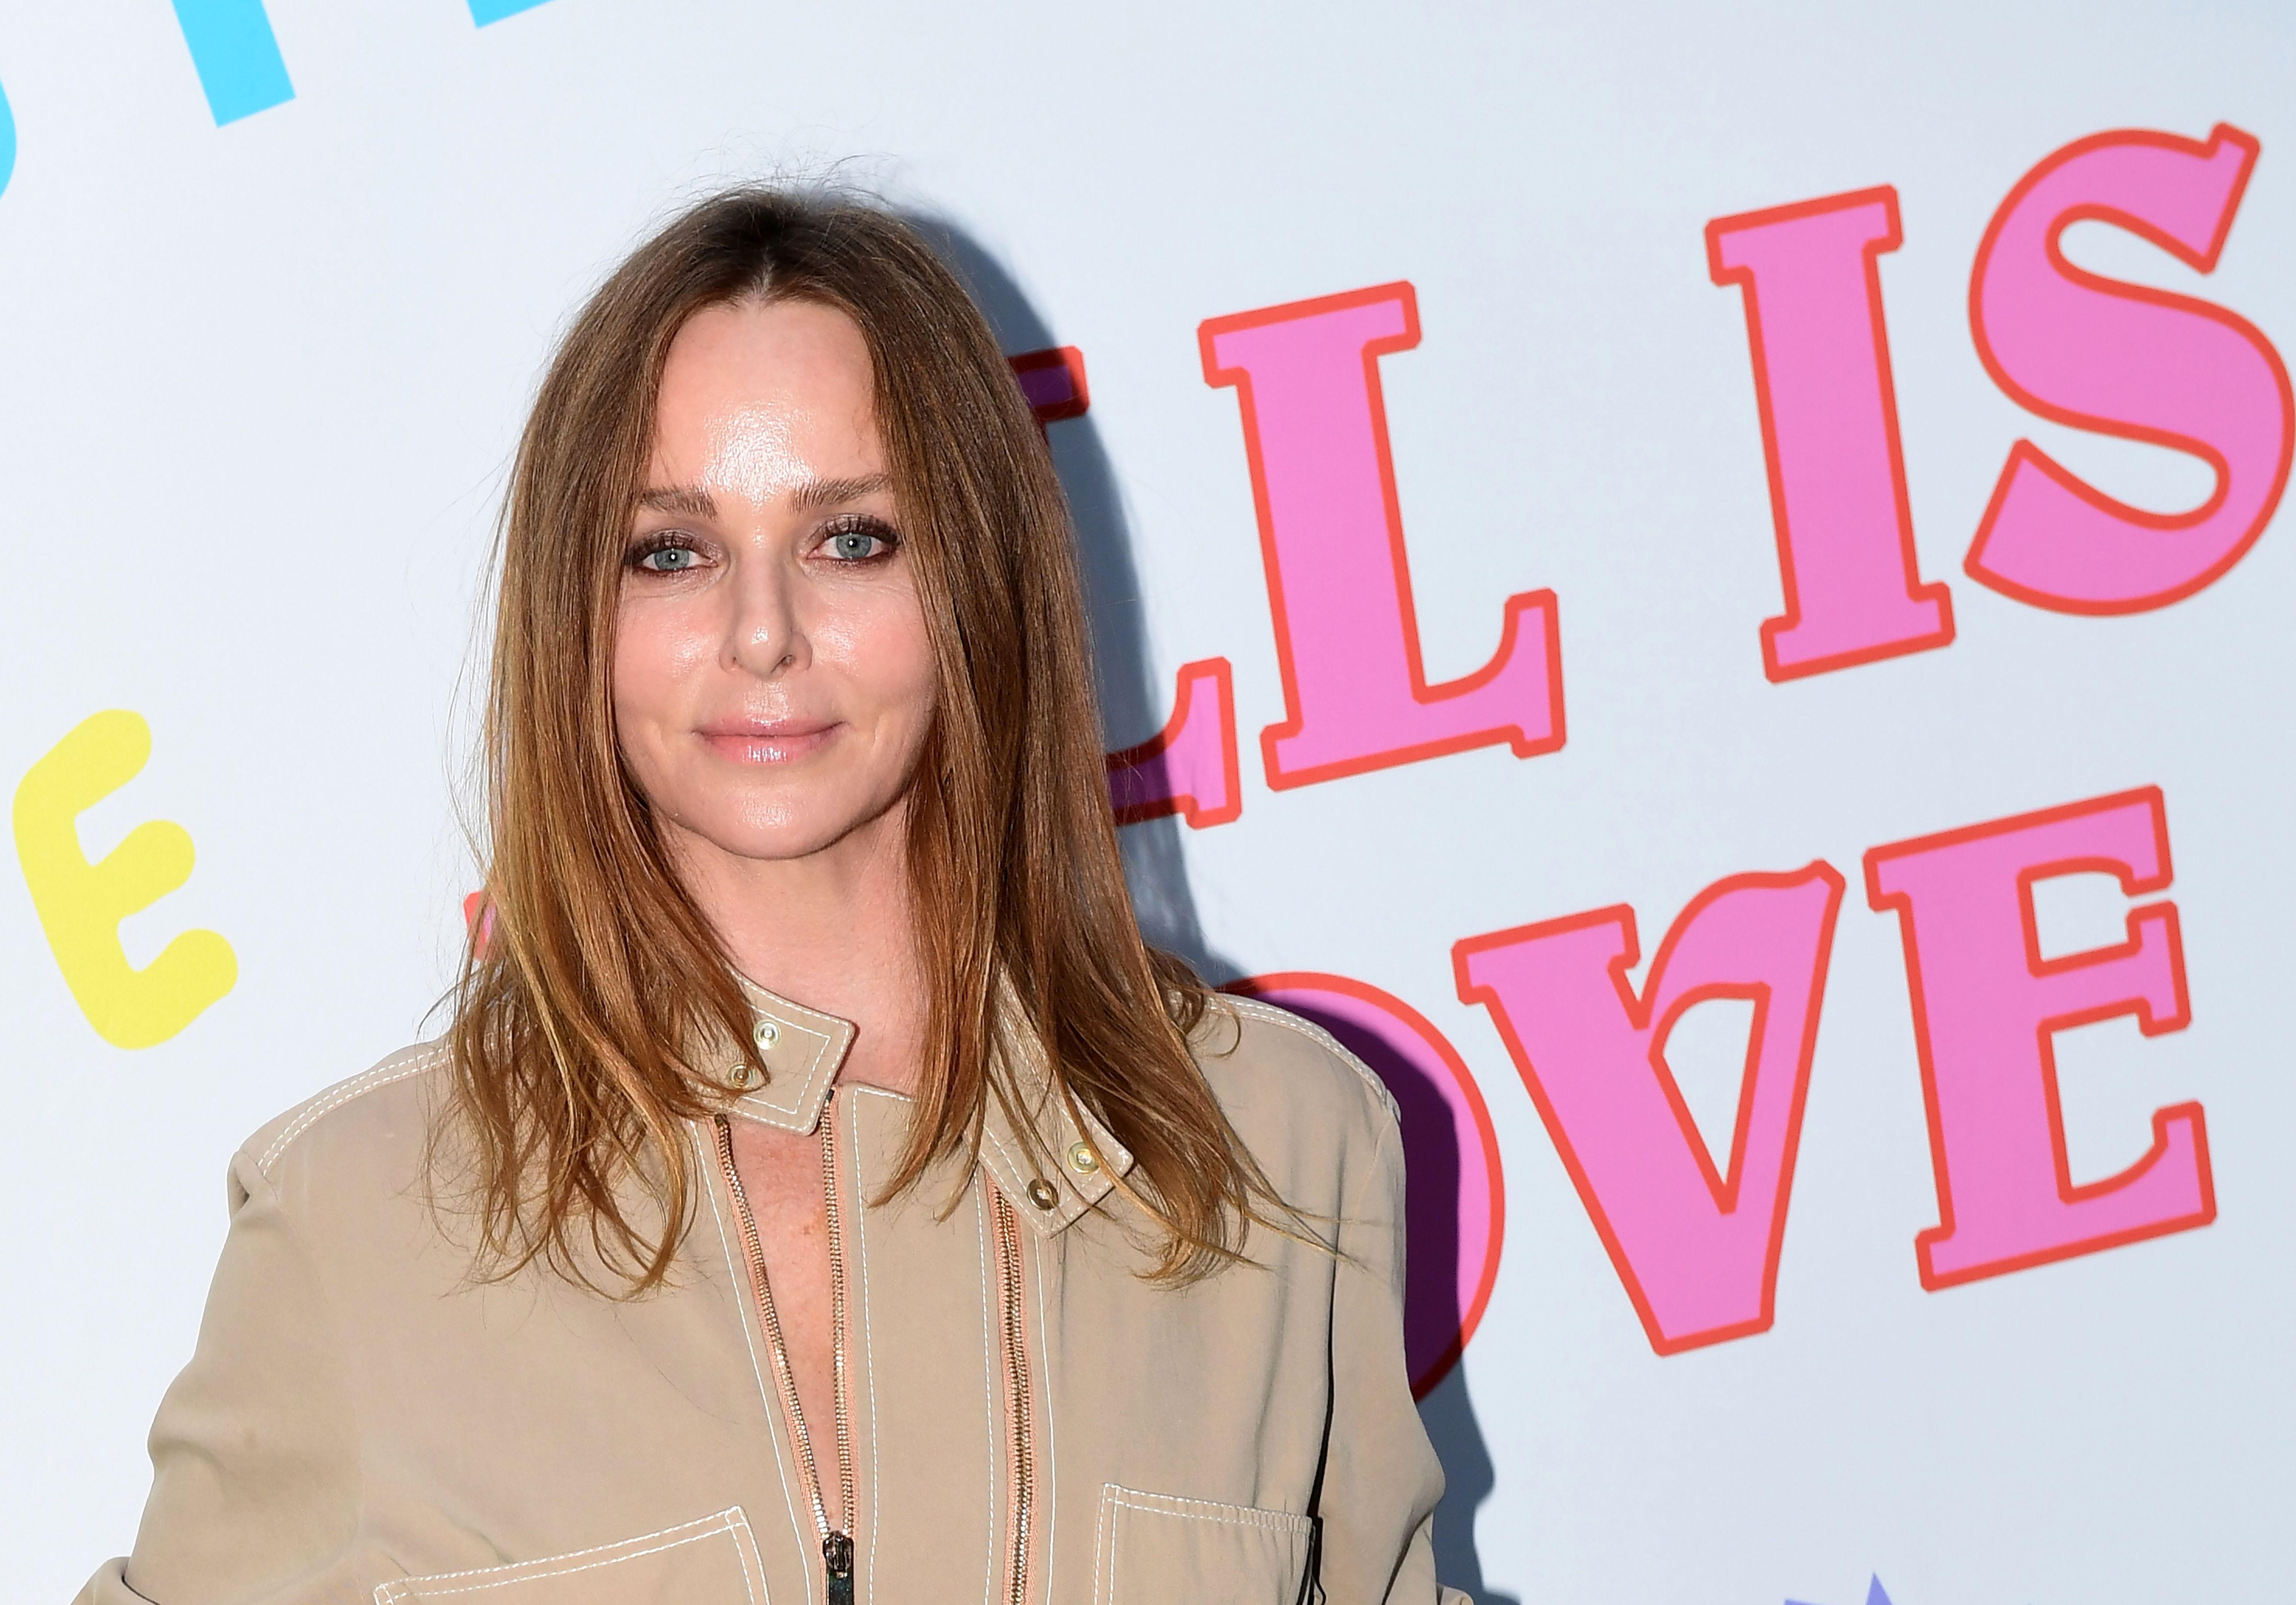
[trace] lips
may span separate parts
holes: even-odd
[[[771,720],[741,719],[714,721],[695,732],[717,753],[731,761],[751,764],[771,764],[794,761],[822,751],[840,727],[837,721],[795,719]]]

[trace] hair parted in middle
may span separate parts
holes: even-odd
[[[652,451],[656,396],[673,338],[695,312],[723,303],[810,301],[851,317],[870,353],[876,417],[939,675],[937,710],[912,789],[906,854],[927,1005],[923,1057],[908,1143],[887,1192],[909,1189],[940,1156],[976,1157],[990,1099],[1001,1099],[1024,1139],[1036,1132],[997,1046],[1006,994],[1040,1045],[1052,1094],[1095,1115],[1136,1160],[1118,1184],[1161,1237],[1152,1275],[1186,1281],[1239,1256],[1248,1230],[1290,1216],[1218,1106],[1188,1047],[1211,1000],[1186,964],[1144,943],[1117,849],[1072,530],[1046,442],[983,316],[917,230],[874,201],[812,190],[744,186],[694,204],[633,252],[587,301],[550,363],[518,449],[504,519],[484,741],[491,936],[473,941],[455,999],[453,1120],[488,1275],[506,1275],[538,1260],[603,1291],[642,1292],[664,1280],[692,1216],[698,1182],[680,1123],[725,1107],[723,1086],[692,1063],[711,1035],[746,1043],[751,1015],[721,942],[684,887],[616,744],[610,686],[625,547]]]

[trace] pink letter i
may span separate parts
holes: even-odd
[[[1948,587],[1919,581],[1881,298],[1877,257],[1900,243],[1895,191],[1886,187],[1712,220],[1705,231],[1713,282],[1742,287],[1786,611],[1760,626],[1765,673],[1774,682],[1949,644],[1955,636]]]

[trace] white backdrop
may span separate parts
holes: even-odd
[[[1970,267],[1994,209],[2051,152],[2106,129],[2244,130],[2263,147],[2217,268],[2205,277],[2104,224],[2079,225],[2066,250],[2098,272],[2195,295],[2296,342],[2296,21],[2267,4],[1660,7],[775,4],[694,0],[551,0],[480,27],[465,0],[267,0],[292,97],[218,125],[175,12],[157,0],[92,0],[0,12],[0,74],[18,142],[0,208],[0,463],[10,559],[0,590],[0,775],[10,789],[89,714],[131,709],[152,732],[149,767],[78,819],[92,860],[145,819],[176,820],[197,845],[189,883],[120,928],[135,965],[194,926],[222,933],[237,958],[230,992],[155,1047],[110,1046],[76,1001],[21,874],[0,866],[6,1107],[0,1172],[14,1266],[0,1325],[0,1547],[12,1599],[62,1599],[134,1536],[151,1412],[189,1350],[224,1224],[225,1162],[258,1123],[414,1036],[449,975],[472,868],[454,820],[464,737],[452,717],[508,452],[554,331],[622,250],[715,180],[833,164],[959,232],[1013,350],[1066,343],[1086,354],[1091,411],[1051,431],[1095,547],[1104,634],[1149,673],[1111,696],[1111,745],[1152,735],[1184,662],[1232,663],[1243,789],[1234,823],[1132,827],[1164,928],[1226,980],[1286,970],[1348,975],[1408,1001],[1455,1046],[1482,1088],[1505,1167],[1505,1256],[1464,1361],[1425,1405],[1455,1484],[1439,1522],[1446,1569],[1485,1601],[1857,1602],[1876,1577],[1896,1605],[2267,1599],[2284,1590],[2296,1412],[2288,1364],[2296,1101],[2287,1048],[2292,548],[2275,528],[2219,580],[2171,607],[2087,618],[2013,601],[1961,566],[2012,442],[2029,437],[2103,490],[2161,511],[2203,502],[2213,481],[2196,457],[2036,419],[1989,380],[1970,336]],[[1702,887],[1824,859],[1846,877],[1767,1331],[1657,1354],[1488,1009],[1461,1001],[1452,946],[1466,937],[1631,903],[1645,957]],[[2192,1025],[2144,1037],[2126,1017],[2063,1033],[2057,1049],[2070,1180],[2104,1179],[2144,1156],[2159,1107],[2205,1106],[2214,1223],[1931,1292],[1913,1243],[1940,1219],[1898,921],[1867,906],[1859,859],[1870,847],[2149,786],[2164,796]],[[1272,790],[1257,736],[1285,713],[1236,393],[1206,384],[1197,329],[1205,319],[1408,279],[1423,339],[1379,363],[1429,679],[1464,676],[1491,658],[1506,597],[1557,594],[1568,743],[1526,760],[1500,745]],[[1774,684],[1757,635],[1781,590],[1742,295],[1709,277],[1709,219],[1893,185],[1905,242],[1879,262],[1922,577],[1952,587],[1952,645]],[[2128,901],[2111,887],[2042,906],[2052,952],[2116,942]],[[1685,1041],[1675,1069],[1701,1115],[1716,1100]]]

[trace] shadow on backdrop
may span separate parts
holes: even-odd
[[[1460,1202],[1464,1167],[1448,1098],[1423,1067],[1358,1022],[1292,1000],[1285,1006],[1324,1028],[1379,1075],[1397,1101],[1405,1146],[1408,1247],[1406,1271],[1406,1338],[1417,1369],[1421,1356],[1439,1354],[1457,1335],[1464,1315],[1459,1291]],[[1521,1605],[1515,1597],[1492,1591],[1484,1581],[1475,1542],[1474,1514],[1494,1490],[1495,1472],[1458,1364],[1455,1362],[1420,1402],[1420,1415],[1446,1471],[1446,1493],[1435,1513],[1433,1540],[1438,1576],[1447,1586],[1465,1590],[1482,1605]]]
[[[1144,740],[1161,728],[1175,693],[1151,659],[1132,537],[1116,478],[1095,420],[1089,412],[1051,426],[1049,443],[1074,521],[1102,700],[1104,746],[1112,750]],[[1391,1049],[1346,1023],[1318,1019],[1380,1074],[1398,1099],[1406,1138],[1408,1214],[1413,1252],[1406,1296],[1410,1324],[1459,1322],[1457,1202],[1462,1165],[1444,1095]],[[1492,1462],[1456,1367],[1421,1403],[1421,1414],[1447,1472],[1447,1494],[1434,1518],[1437,1572],[1446,1584],[1468,1591],[1482,1605],[1520,1605],[1513,1598],[1487,1590],[1474,1545],[1473,1516],[1493,1488]],[[1201,926],[1180,844],[1181,819],[1170,816],[1126,827],[1119,834],[1128,876],[1142,926],[1152,942],[1186,959],[1215,986],[1242,978],[1241,968],[1210,948]],[[1008,357],[1062,343],[1004,267],[976,241],[944,218],[912,214],[909,218],[940,249],[972,290]]]
[[[1089,414],[1053,424],[1047,437],[1074,522],[1101,696],[1104,747],[1111,751],[1146,740],[1162,727],[1176,689],[1159,676],[1150,656],[1132,539],[1113,471],[1094,417]],[[1150,942],[1185,959],[1215,986],[1236,979],[1242,971],[1208,948],[1188,884],[1179,838],[1181,819],[1168,816],[1124,827],[1119,839],[1136,911]],[[943,251],[970,287],[1008,357],[1061,343],[1004,267],[967,235],[943,218],[910,217]]]

